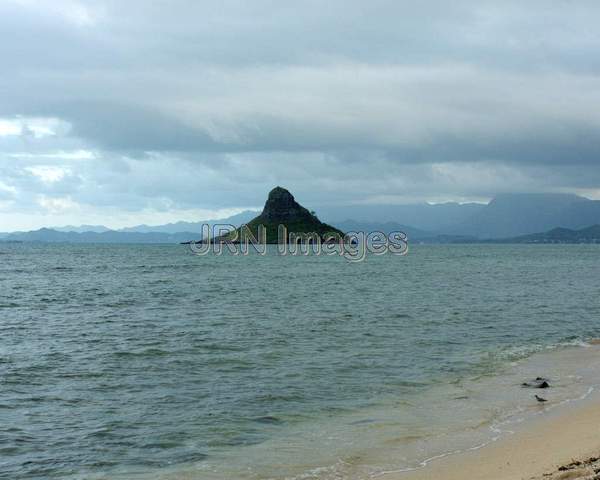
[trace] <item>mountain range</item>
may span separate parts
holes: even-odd
[[[449,202],[433,204],[426,203],[399,205],[352,205],[343,207],[333,206],[317,206],[311,207],[323,221],[336,225],[348,221],[360,223],[382,224],[391,223],[406,225],[427,232],[444,232],[456,225],[467,220],[487,206],[482,203],[464,203]]]
[[[130,233],[134,232],[139,233],[157,232],[166,233],[195,232],[200,232],[204,224],[212,225],[221,224],[229,224],[237,227],[252,220],[257,215],[256,211],[247,210],[238,214],[225,218],[214,220],[209,220],[194,222],[179,222],[156,226],[142,225],[121,229],[118,231]]]
[[[600,201],[594,201],[576,195],[564,194],[513,194],[509,195],[499,195],[483,208],[467,219],[448,229],[443,233],[469,235],[482,239],[487,239],[513,237],[546,231],[558,227],[574,229],[579,229],[600,223]]]
[[[124,243],[147,244],[160,244],[179,243],[184,242],[198,235],[194,232],[165,233],[161,232],[127,232],[111,231],[111,230],[99,232],[88,231],[84,232],[63,232],[53,229],[43,228],[35,231],[14,233],[7,235],[1,241],[20,242],[74,243]]]
[[[447,242],[481,240],[508,239],[545,232],[558,228],[577,230],[600,224],[600,202],[571,194],[553,194],[526,193],[498,195],[487,204],[473,203],[460,204],[456,203],[400,205],[356,205],[345,207],[332,206],[312,207],[320,220],[343,231],[404,231],[412,241]],[[197,239],[202,224],[230,224],[237,227],[252,220],[259,212],[248,210],[230,217],[216,220],[192,222],[180,222],[156,226],[140,225],[115,231],[100,225],[88,225],[43,229],[31,232],[1,233],[0,239],[7,241],[55,241],[129,243],[177,243],[181,241]]]
[[[503,240],[495,240],[495,242],[509,243],[548,244],[562,244],[585,243],[600,243],[600,226],[599,224],[576,230],[559,227],[546,232],[527,235],[517,237]]]
[[[522,193],[498,195],[487,204],[470,203],[464,204],[455,203],[384,206],[366,205],[349,207],[343,210],[339,208],[331,208],[316,209],[321,219],[342,229],[342,225],[383,225],[390,222],[408,229],[413,229],[413,238],[429,238],[441,235],[471,236],[479,239],[510,238],[549,230],[558,227],[578,229],[600,223],[600,202],[576,195],[564,194]]]

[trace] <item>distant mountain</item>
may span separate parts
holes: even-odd
[[[72,232],[76,233],[91,232],[99,233],[106,232],[110,231],[110,229],[104,226],[100,225],[85,225],[75,226],[69,225],[62,227],[51,227],[51,229],[60,232]]]
[[[343,207],[333,207],[327,206],[315,207],[315,211],[322,220],[331,224],[339,224],[349,219],[358,222],[376,223],[380,224],[390,222],[410,226],[416,229],[432,232],[443,232],[467,220],[485,208],[487,204],[477,203],[468,203],[462,204],[449,202],[438,204],[430,204],[426,203],[418,204],[392,205],[354,205]]]
[[[140,233],[155,232],[169,233],[190,232],[201,232],[202,225],[230,224],[236,227],[248,222],[257,215],[256,211],[247,210],[233,216],[214,220],[207,220],[195,222],[179,222],[156,226],[142,225],[120,229],[121,232],[136,232]]]
[[[577,229],[600,223],[600,201],[594,201],[576,195],[566,194],[504,194],[496,197],[486,206],[466,220],[448,229],[446,233],[476,236],[481,239],[492,238],[504,238],[513,237],[546,231],[556,227],[561,227]]]
[[[423,239],[423,232],[429,232],[433,235],[439,235],[444,241],[458,237],[487,239],[500,238],[510,238],[549,230],[556,227],[579,229],[600,223],[600,201],[595,201],[572,194],[537,194],[503,194],[496,197],[486,205],[477,203],[461,204],[456,203],[399,205],[362,205],[349,207],[321,208],[317,210],[321,218],[334,225],[342,227],[349,219],[358,224],[378,224],[393,223],[416,229],[413,239]]]
[[[262,212],[250,221],[246,225],[255,238],[259,239],[258,230],[261,225],[266,229],[266,244],[274,244],[279,243],[279,226],[283,225],[287,227],[288,234],[316,234],[324,241],[334,235],[344,238],[344,233],[336,228],[320,221],[315,214],[296,202],[292,194],[284,188],[278,186],[270,191]],[[218,238],[213,241],[230,239],[234,241],[245,238],[244,230],[238,228],[233,232]]]
[[[406,234],[410,240],[417,240],[434,237],[434,233],[415,228],[410,226],[392,222],[379,223],[369,222],[364,222],[352,220],[347,220],[340,222],[335,222],[334,226],[345,233],[353,231],[356,232],[363,232],[367,233],[376,231],[388,234],[392,232],[402,232]]]
[[[470,203],[466,204],[453,203],[400,205],[358,205],[343,207],[324,206],[317,209],[318,220],[344,231],[404,231],[412,241],[442,242],[446,243],[464,240],[512,238],[551,230],[558,227],[576,230],[600,223],[600,202],[571,194],[501,194],[487,204]],[[216,220],[192,222],[180,222],[157,226],[140,225],[119,230],[115,233],[137,233],[186,234],[187,240],[200,239],[202,225],[229,224],[235,227],[250,223],[258,212],[248,210],[230,217]],[[114,238],[116,242],[124,241],[129,242],[128,237],[107,235],[113,231],[101,225],[81,225],[49,229],[61,233],[106,233],[106,239]],[[1,239],[13,238],[16,234],[0,234]],[[30,237],[34,232],[17,232]],[[160,243],[169,237],[155,237]]]
[[[60,232],[64,232],[83,233],[87,232],[102,233],[112,231],[131,233],[167,233],[172,234],[190,232],[201,232],[202,225],[230,224],[236,227],[248,222],[256,216],[256,211],[247,210],[237,214],[226,218],[211,220],[203,220],[196,222],[185,222],[183,221],[161,225],[145,225],[145,224],[113,230],[101,225],[84,225],[76,226],[70,225],[62,227],[50,227],[50,229]],[[2,235],[0,232],[0,239]]]
[[[335,223],[335,226],[346,233],[351,231],[368,233],[378,231],[387,234],[394,232],[402,232],[406,234],[409,242],[432,244],[470,243],[477,242],[477,238],[472,236],[439,234],[392,222],[380,223],[359,222],[351,220],[345,220],[347,221]]]
[[[600,243],[600,225],[595,225],[578,230],[574,230],[565,228],[556,228],[546,232],[528,235],[502,240],[502,242],[511,243],[534,243],[554,244],[589,243]]]
[[[142,244],[177,244],[198,237],[198,232],[184,232],[173,234],[157,232],[144,233],[134,232],[118,232],[114,231],[100,232],[62,232],[52,229],[43,228],[35,231],[23,232],[10,234],[3,238],[2,241],[36,242],[55,243],[119,243]]]

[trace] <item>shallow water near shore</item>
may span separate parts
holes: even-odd
[[[584,340],[600,336],[600,248],[596,246],[518,246],[494,245],[412,246],[408,256],[369,256],[364,263],[351,263],[337,257],[221,256],[196,257],[180,246],[134,246],[0,245],[3,256],[0,271],[0,471],[9,478],[368,479],[385,472],[415,468],[432,457],[485,445],[542,409],[533,398],[534,391],[520,387],[523,380],[541,375],[549,377],[553,388],[542,391],[550,406],[587,395],[591,386],[600,383],[598,346],[586,347]]]

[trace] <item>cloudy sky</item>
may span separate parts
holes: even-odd
[[[70,224],[103,224],[114,227],[223,217],[249,207],[261,207],[269,189],[280,183],[307,206],[485,200],[500,192],[573,192],[600,200],[600,2],[593,0],[408,2],[371,0],[285,1],[107,0],[0,0],[0,231]]]

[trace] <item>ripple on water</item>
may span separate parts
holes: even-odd
[[[511,393],[515,398],[489,397],[477,388],[464,389],[470,378],[484,383],[539,351],[543,352],[574,334],[599,338],[597,280],[600,263],[599,251],[586,247],[529,249],[525,256],[520,247],[466,246],[415,247],[408,257],[371,257],[359,265],[334,257],[305,258],[196,257],[179,248],[147,246],[45,246],[41,256],[39,247],[22,245],[3,256],[0,280],[0,366],[1,452],[4,474],[11,478],[104,478],[124,469],[154,476],[168,466],[193,464],[195,473],[215,470],[215,479],[241,478],[231,472],[267,477],[302,475],[314,468],[346,474],[350,467],[336,464],[338,458],[363,471],[403,456],[409,464],[419,457],[417,448],[429,449],[422,439],[465,426],[481,428],[492,406],[499,411],[521,401],[517,380],[489,390]],[[392,449],[399,456],[371,457],[370,451]],[[562,373],[553,371],[541,373],[560,380]],[[303,470],[297,473],[293,465],[301,460]],[[424,397],[434,408],[422,409]]]

